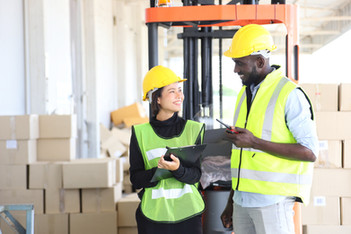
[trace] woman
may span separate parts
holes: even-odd
[[[163,156],[166,151],[166,147],[175,147],[198,144],[202,143],[204,132],[204,124],[189,120],[185,120],[178,116],[184,97],[180,83],[186,80],[180,78],[171,70],[162,66],[156,66],[149,71],[146,75],[143,82],[144,101],[149,100],[151,104],[152,116],[149,123],[133,126],[130,147],[130,176],[133,186],[137,189],[142,189],[138,194],[141,200],[141,202],[136,212],[136,218],[139,234],[171,234],[188,233],[197,234],[202,233],[201,219],[201,215],[205,208],[204,202],[200,193],[197,188],[197,184],[201,176],[201,170],[199,161],[196,166],[188,167],[184,166],[177,157],[171,155],[172,161],[166,161]],[[172,174],[171,178],[164,179],[154,182],[150,182],[157,168],[169,170]]]

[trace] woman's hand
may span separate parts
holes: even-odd
[[[180,165],[180,162],[178,158],[172,154],[171,153],[170,157],[172,160],[173,161],[168,161],[164,159],[164,155],[162,155],[158,163],[158,168],[166,169],[167,170],[174,171],[178,169]]]

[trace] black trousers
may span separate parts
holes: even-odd
[[[138,234],[194,234],[202,234],[202,224],[201,219],[202,215],[199,215],[178,223],[172,224],[159,223],[153,222],[148,219],[142,214],[140,206],[140,204],[136,211],[136,219],[138,231]]]

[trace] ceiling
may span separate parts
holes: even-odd
[[[346,32],[351,29],[351,1],[347,0],[286,0],[286,4],[294,4],[299,6],[299,38],[300,54],[310,54],[334,40]],[[167,30],[167,42],[164,49],[168,57],[182,56],[182,40],[177,39],[177,34],[182,32],[182,28],[173,27]],[[281,36],[285,34],[285,27],[282,25],[276,25],[269,28],[279,49],[285,47],[284,37]],[[223,48],[228,48],[231,40],[223,40]],[[260,0],[258,4],[270,4],[271,0]],[[219,52],[216,46],[213,46],[213,53]],[[177,0],[174,1],[176,5],[182,5],[182,3],[177,3]],[[223,1],[224,3],[229,1]],[[285,50],[279,50],[282,52]]]

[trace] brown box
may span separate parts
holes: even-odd
[[[347,197],[351,197],[351,169],[329,169],[315,168],[314,171],[312,187],[311,194],[314,194],[316,196],[330,196]]]
[[[138,230],[137,227],[119,227],[118,230],[118,234],[138,234]]]
[[[69,215],[67,214],[35,214],[34,224],[35,232],[37,234],[68,234],[69,232]]]
[[[351,225],[351,197],[342,197],[341,200],[341,225]]]
[[[338,111],[338,84],[314,84],[302,83],[300,85],[309,97],[311,101],[315,111]]]
[[[302,206],[301,209],[302,224],[312,224],[321,225],[319,224],[328,225],[340,225],[340,197],[315,196],[311,196],[311,203],[307,206]]]
[[[0,140],[24,140],[37,139],[39,135],[39,129],[38,116],[36,115],[20,115],[18,116],[0,116]]]
[[[321,140],[340,140],[351,139],[351,120],[350,122],[351,116],[351,112],[316,112],[315,115],[317,130],[318,138]]]
[[[319,141],[319,154],[317,159],[314,163],[315,167],[322,168],[341,168],[342,166],[342,142],[340,141],[334,140],[327,140],[323,141]]]
[[[115,160],[116,159],[105,158],[101,159],[81,159],[63,163],[63,188],[104,188],[111,187],[115,184],[116,178],[116,174],[115,170],[116,165]]]
[[[36,140],[8,140],[4,141],[0,141],[0,164],[28,164],[36,161],[37,151],[37,144]]]
[[[0,192],[0,204],[2,205],[17,204],[34,204],[34,210],[36,214],[42,214],[43,212],[43,208],[44,204],[43,195],[44,194],[43,190],[29,190],[23,189],[9,190],[5,190],[1,189]]]
[[[32,189],[36,189],[61,188],[63,187],[62,170],[62,163],[58,162],[37,162],[29,165],[29,188]]]
[[[27,187],[27,166],[25,165],[0,165],[0,189],[26,189]]]
[[[41,139],[46,138],[76,138],[77,136],[77,119],[76,115],[40,115],[39,118],[39,136]]]
[[[127,106],[123,107],[112,112],[111,113],[111,118],[114,125],[118,125],[122,123],[124,119],[129,118],[142,118],[146,117],[146,112],[142,105],[139,103],[134,103],[134,104]]]
[[[116,209],[116,202],[122,198],[122,183],[118,183],[111,188],[106,188],[86,189],[82,189],[82,212],[85,213],[90,213],[88,212],[97,213],[102,212],[115,211]]]
[[[346,226],[328,225],[303,225],[303,234],[346,234],[351,233],[351,226]]]
[[[140,201],[140,200],[135,192],[124,197],[117,202],[117,206],[118,224],[119,227],[135,227],[137,226],[135,218],[135,214],[136,210],[139,205]]]
[[[351,111],[351,83],[341,83],[339,86],[339,110],[342,111]]]
[[[40,161],[68,161],[72,160],[76,158],[76,138],[68,138],[66,139],[39,139],[37,143],[37,160]]]
[[[77,189],[46,189],[45,192],[45,213],[49,214],[68,213],[79,213],[80,211],[80,197],[79,190]]]
[[[343,141],[343,167],[346,168],[351,169],[351,140],[347,140]]]
[[[70,214],[70,234],[96,234],[100,233],[113,234],[117,234],[117,223],[116,212],[103,212],[101,213],[88,213],[74,214]]]
[[[134,125],[141,124],[149,122],[149,118],[147,117],[131,117],[123,119],[123,123],[124,123],[126,127],[130,127]]]

